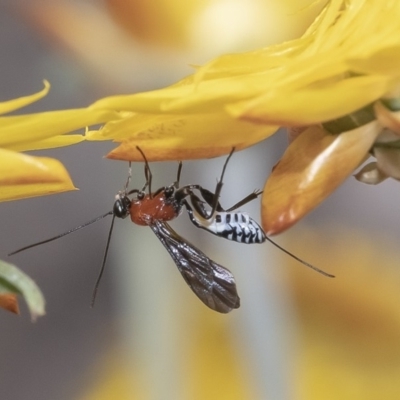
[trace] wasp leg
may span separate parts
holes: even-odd
[[[189,217],[191,221],[195,226],[199,228],[204,229],[204,228],[195,217],[194,214],[194,212],[192,208],[186,200],[184,200],[183,204],[184,204],[187,210]],[[201,210],[199,213],[199,210],[196,210],[199,214],[203,216]]]
[[[136,146],[137,149],[141,154],[144,160],[145,164],[144,172],[145,174],[146,182],[142,190],[143,192],[147,186],[148,188],[149,196],[152,197],[151,191],[152,175],[149,165],[149,164],[145,155],[141,148],[138,146]]]
[[[203,201],[197,196],[193,193],[191,193],[190,196],[190,200],[192,204],[194,209],[202,218],[207,219],[208,217],[208,211],[205,209],[204,204],[205,202]],[[189,212],[189,206],[187,201],[185,199],[186,207],[188,210]]]
[[[257,190],[256,190],[250,194],[240,201],[228,209],[224,211],[229,212],[230,212],[235,210],[246,204],[255,199],[261,194],[263,193],[263,191]]]
[[[255,199],[261,194],[263,193],[263,191],[255,190],[255,191],[244,198],[232,206],[228,209],[224,210],[218,201],[216,211],[221,212],[230,212],[235,210]],[[211,206],[212,206],[213,203],[215,199],[215,194],[206,189],[202,188],[198,188],[202,196],[207,203]]]
[[[218,182],[217,183],[214,195],[214,200],[213,198],[212,204],[210,204],[212,210],[208,218],[208,219],[212,218],[212,217],[217,210],[218,206],[222,208],[219,203],[219,199],[223,184],[223,180],[226,168],[229,161],[235,150],[235,147],[233,147],[224,164],[222,171],[221,176]]]

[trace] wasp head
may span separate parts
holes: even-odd
[[[113,209],[113,213],[116,217],[124,219],[125,218],[129,215],[129,210],[131,202],[130,198],[125,194],[118,194],[114,203]]]

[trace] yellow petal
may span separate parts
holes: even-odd
[[[5,201],[63,192],[75,189],[70,177],[62,164],[58,161],[53,159],[40,157],[34,157],[7,150],[0,149],[0,201]]]
[[[167,101],[178,97],[184,97],[188,95],[193,91],[193,86],[189,84],[192,80],[191,77],[183,80],[163,89],[127,95],[110,96],[99,100],[92,104],[89,108],[96,109],[103,109],[119,111],[129,111],[149,113],[157,113],[161,111],[162,104]]]
[[[169,123],[173,121],[178,121],[184,117],[178,115],[156,114],[137,114],[130,112],[122,112],[123,118],[116,121],[111,121],[107,123],[98,130],[89,130],[86,134],[86,140],[91,141],[104,140],[108,140],[112,139],[119,142],[129,138],[133,135],[137,135],[141,132],[145,132],[154,129],[158,131],[165,123]]]
[[[276,234],[290,227],[320,203],[346,179],[364,158],[374,142],[379,132],[379,124],[375,121],[369,124],[351,131],[336,135],[328,134],[320,127],[311,127],[300,135],[289,147],[280,161],[274,169],[265,186],[262,201],[262,222],[267,234]]]
[[[213,80],[206,80],[199,83],[193,83],[196,74],[179,82],[163,89],[129,95],[114,96],[102,99],[91,105],[90,108],[123,111],[141,112],[149,114],[157,114],[162,113],[179,114],[186,113],[197,114],[212,113],[219,110],[223,111],[227,101],[232,101],[244,99],[254,95],[264,93],[268,88],[270,83],[268,79],[265,83],[257,74],[249,74],[238,78],[234,76]]]
[[[293,92],[287,92],[286,97],[282,91],[276,93],[272,90],[257,98],[227,106],[227,110],[235,117],[250,121],[287,126],[311,125],[337,118],[367,105],[385,94],[388,89],[388,79],[382,76],[363,76],[361,77],[354,77],[344,80],[297,90]]]
[[[144,129],[136,131],[136,125],[129,127],[129,121],[124,121],[120,123],[113,123],[111,127],[106,125],[105,129],[113,129],[115,136],[128,130],[132,133],[128,139],[123,141],[120,146],[110,152],[107,157],[112,159],[136,161],[143,161],[141,154],[137,151],[136,146],[141,147],[149,161],[196,159],[216,157],[230,152],[234,146],[238,151],[266,138],[276,131],[277,127],[259,125],[232,119],[229,115],[222,113],[200,115],[167,117],[159,120],[149,117],[147,128],[144,118],[139,126]],[[133,117],[133,123],[137,120]]]
[[[394,76],[392,77],[400,76],[400,44],[399,44],[386,48],[380,49],[373,54],[369,55],[368,57],[356,59],[350,59],[346,61],[349,67],[356,72],[366,74],[384,74]]]
[[[54,148],[63,147],[79,143],[85,140],[85,136],[81,135],[59,135],[51,138],[33,142],[26,142],[18,144],[8,146],[8,150],[19,151],[26,151],[39,150],[50,149]]]
[[[18,145],[20,150],[25,150],[24,143],[32,144],[32,142],[39,141],[55,136],[73,131],[86,126],[103,123],[109,120],[115,120],[120,118],[117,112],[105,110],[81,109],[73,109],[75,110],[54,111],[24,115],[18,116],[0,117],[0,147],[7,148]]]
[[[50,84],[46,81],[44,81],[44,88],[39,92],[32,95],[27,96],[3,102],[0,102],[0,114],[3,114],[14,111],[18,109],[28,105],[46,96],[50,89]]]

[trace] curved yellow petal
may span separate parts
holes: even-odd
[[[230,152],[234,146],[238,150],[248,147],[266,138],[276,131],[277,127],[253,124],[243,121],[236,121],[226,114],[220,113],[202,115],[180,116],[156,119],[148,119],[147,126],[143,118],[140,125],[141,129],[135,132],[136,124],[129,128],[128,120],[113,124],[106,129],[115,130],[116,137],[120,133],[119,128],[124,131],[130,129],[131,134],[128,139],[122,141],[121,145],[110,152],[107,157],[112,159],[136,161],[143,161],[142,157],[135,147],[138,146],[144,151],[149,161],[184,160],[216,157]],[[133,116],[133,121],[137,120]]]
[[[0,201],[6,201],[57,193],[76,189],[63,165],[58,161],[50,158],[38,157],[34,157],[7,150],[0,149]]]
[[[314,208],[328,196],[348,177],[364,158],[378,136],[380,129],[379,123],[375,121],[367,125],[338,135],[327,134],[322,128],[312,127],[303,132],[289,147],[280,161],[276,166],[266,183],[262,199],[262,221],[265,231],[270,235],[279,233],[293,225],[306,214]]]
[[[20,150],[27,150],[30,146],[24,147],[24,143],[32,144],[32,142],[39,141],[70,132],[83,127],[96,124],[103,123],[109,120],[116,120],[120,118],[119,114],[113,111],[105,110],[95,110],[94,109],[78,109],[58,111],[54,111],[24,115],[4,117],[0,117],[0,147],[7,148],[11,148],[18,145]]]
[[[18,109],[26,106],[46,96],[50,89],[50,84],[45,79],[44,84],[44,88],[39,92],[34,94],[3,102],[0,102],[0,114],[3,114],[14,111]]]

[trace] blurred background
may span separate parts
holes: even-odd
[[[209,311],[189,290],[169,256],[150,229],[135,226],[128,221],[116,221],[106,273],[103,277],[94,309],[89,307],[93,287],[102,259],[111,220],[106,219],[72,235],[13,257],[12,261],[34,278],[46,295],[48,315],[31,324],[26,308],[19,318],[0,310],[0,399],[83,400],[277,399],[398,399],[400,395],[400,281],[398,239],[400,233],[398,211],[400,188],[394,180],[375,187],[363,185],[351,178],[309,217],[275,240],[308,262],[337,275],[334,280],[318,275],[267,244],[250,246],[230,243],[194,228],[184,215],[172,227],[235,275],[242,306],[226,316]],[[222,53],[248,50],[300,36],[323,5],[309,1],[225,0],[103,0],[0,1],[0,101],[40,91],[44,78],[53,84],[49,95],[23,112],[84,107],[103,96],[149,90],[167,85],[192,72],[190,65],[201,64]],[[62,233],[112,209],[115,194],[125,185],[128,164],[102,158],[113,147],[112,143],[84,143],[77,146],[37,153],[62,160],[80,191],[1,204],[1,257],[21,246]],[[221,201],[227,208],[257,188],[262,188],[271,168],[279,159],[288,143],[284,131],[256,146],[234,155],[228,167]],[[184,163],[182,183],[198,183],[212,190],[223,166],[224,158]],[[176,163],[153,163],[154,187],[167,185],[176,178]],[[133,188],[144,183],[142,165],[133,165]],[[244,207],[255,219],[259,218],[259,200]]]

